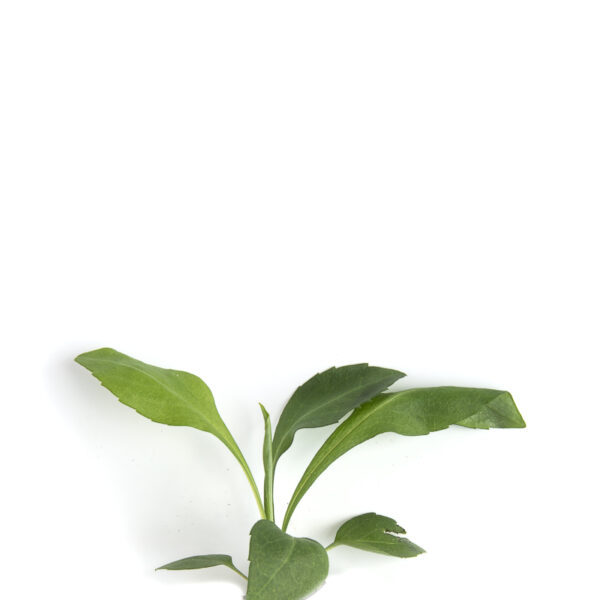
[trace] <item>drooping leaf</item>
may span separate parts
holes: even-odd
[[[394,393],[382,394],[355,409],[348,419],[338,426],[319,450],[307,468],[292,497],[283,524],[285,532],[292,514],[300,500],[322,472],[338,458],[357,445],[382,433],[393,432],[408,436],[423,435],[446,428],[453,424],[483,427],[526,427],[524,422],[509,392],[480,388],[436,387],[432,388],[417,388]]]
[[[284,408],[275,431],[273,441],[273,455],[275,464],[292,443],[296,432],[300,429],[321,427],[335,423],[352,410],[386,389],[405,374],[398,371],[362,364],[334,367],[312,377],[296,390]]]
[[[232,561],[232,557],[228,555],[216,554],[207,555],[193,556],[169,563],[158,568],[157,570],[178,570],[201,569],[219,566],[226,566],[243,577],[246,578],[244,574],[236,568]]]
[[[247,600],[302,600],[318,589],[326,579],[329,567],[327,552],[318,542],[307,538],[296,538],[284,533],[272,522],[262,519],[252,527],[249,556],[250,563]]]
[[[345,545],[367,551],[404,558],[416,556],[426,551],[399,534],[406,534],[405,530],[396,523],[393,519],[373,513],[368,513],[353,518],[342,525],[337,532],[336,537],[330,548],[340,545]]]
[[[208,387],[199,377],[186,372],[160,368],[144,363],[110,348],[103,348],[79,355],[75,360],[90,371],[94,376],[124,404],[133,408],[142,415],[158,423],[177,426],[189,426],[213,434],[226,445],[241,465],[249,480],[262,515],[265,516],[259,494],[249,468],[240,449],[222,419],[216,407],[212,393]]]

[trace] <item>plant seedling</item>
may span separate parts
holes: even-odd
[[[326,548],[314,539],[293,537],[285,532],[300,501],[316,480],[334,461],[354,447],[382,433],[393,432],[408,436],[424,435],[456,425],[472,428],[524,428],[525,424],[509,392],[490,389],[451,387],[416,388],[393,392],[385,390],[405,375],[399,371],[362,364],[334,367],[316,375],[299,387],[289,399],[273,432],[268,411],[261,405],[265,428],[263,452],[264,472],[264,488],[262,496],[251,471],[238,445],[218,412],[211,391],[201,379],[190,373],[151,366],[109,348],[103,348],[79,355],[75,360],[87,369],[122,402],[153,421],[169,425],[188,426],[211,433],[224,443],[241,466],[248,480],[261,517],[250,531],[249,572],[247,578],[233,563],[231,555],[215,554],[189,557],[165,565],[160,569],[177,570],[226,566],[247,580],[247,600],[301,600],[316,591],[326,579],[329,567],[328,551],[341,545],[401,558],[415,557],[425,551],[405,537],[406,531],[391,518],[371,513],[354,517],[340,527],[333,542]],[[337,423],[351,413],[331,434],[314,456],[293,493],[280,528],[276,523],[273,498],[274,476],[279,459],[292,445],[296,432],[305,428],[316,428]]]

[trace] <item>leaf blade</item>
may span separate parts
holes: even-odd
[[[473,419],[474,423],[498,427],[522,427],[526,426],[509,392],[479,388],[465,388],[446,386],[434,388],[416,388],[395,393],[382,394],[358,407],[345,422],[339,425],[321,447],[309,465],[294,492],[284,519],[283,527],[285,531],[296,506],[321,473],[338,458],[354,447],[382,433],[391,432],[409,436],[423,435],[444,429],[453,424],[461,424]],[[494,401],[499,402],[508,412],[503,417],[499,412],[494,412],[494,419],[482,415],[482,411]],[[507,410],[511,404],[515,409],[511,412]]]
[[[261,403],[260,406],[263,416],[265,428],[265,434],[263,446],[264,485],[264,491],[263,500],[265,508],[266,518],[271,521],[275,520],[273,489],[274,470],[272,448],[272,433],[270,415],[264,406]]]
[[[74,360],[87,369],[110,391],[123,403],[154,422],[176,426],[189,426],[213,434],[229,449],[242,467],[250,484],[260,512],[264,517],[264,511],[257,487],[249,467],[238,445],[218,412],[211,390],[200,378],[190,373],[157,367],[138,360],[110,348],[101,348],[78,355]]]
[[[398,371],[372,366],[365,363],[333,367],[310,378],[296,390],[284,408],[274,433],[273,442],[274,464],[289,449],[298,430],[305,428],[315,428],[335,423],[353,409],[386,389],[405,374]]]
[[[225,441],[230,435],[216,408],[212,393],[206,384],[198,377],[186,372],[160,368],[135,359],[110,348],[103,348],[84,353],[76,357],[75,361],[82,365],[124,404],[136,410],[139,414],[159,423],[176,426],[190,426],[213,434]]]
[[[225,566],[236,572],[244,577],[243,573],[236,568],[230,555],[216,554],[211,554],[205,555],[192,556],[169,563],[157,568],[157,570],[188,570],[209,568],[217,566]]]
[[[414,557],[425,552],[424,550],[406,538],[396,534],[406,534],[405,530],[396,523],[393,519],[372,513],[367,513],[353,518],[342,525],[338,530],[334,541],[330,548],[340,545],[344,545],[371,552],[402,558]]]
[[[317,590],[327,577],[329,566],[327,551],[317,542],[307,538],[296,538],[284,533],[271,521],[263,520],[256,523],[252,529],[249,556],[250,563],[247,600],[301,600]]]

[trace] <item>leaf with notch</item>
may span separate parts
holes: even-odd
[[[289,449],[298,429],[323,427],[337,422],[350,411],[383,391],[404,375],[398,371],[372,366],[365,363],[340,367],[333,367],[312,377],[296,390],[284,408],[275,431],[273,441],[273,456],[275,465],[283,453]]]
[[[246,578],[244,574],[236,568],[232,561],[232,557],[228,555],[216,554],[209,555],[205,555],[193,556],[169,563],[158,568],[157,570],[180,570],[201,569],[219,566],[226,566],[243,577]]]
[[[404,558],[417,556],[425,551],[405,537],[401,537],[397,534],[406,534],[405,530],[396,523],[393,519],[373,513],[368,513],[350,519],[339,528],[334,541],[329,548],[344,545],[367,551]]]
[[[326,579],[329,568],[327,552],[318,542],[307,538],[296,538],[284,533],[271,521],[261,520],[252,527],[249,555],[250,562],[247,600],[302,600],[318,589]]]
[[[509,392],[490,389],[448,387],[417,388],[394,393],[381,394],[354,410],[350,417],[335,429],[319,450],[307,468],[292,497],[283,524],[284,532],[298,503],[322,472],[337,459],[352,448],[382,433],[391,432],[409,436],[423,435],[446,428],[453,424],[484,428],[520,428],[526,426]]]

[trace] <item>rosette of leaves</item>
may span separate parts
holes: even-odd
[[[159,568],[170,570],[197,569],[225,566],[247,580],[247,600],[301,600],[316,591],[325,582],[329,567],[328,552],[340,545],[400,558],[414,557],[425,551],[405,537],[405,530],[391,518],[372,513],[355,516],[340,527],[332,543],[325,547],[313,539],[293,537],[286,532],[297,505],[319,476],[337,459],[354,447],[380,434],[391,432],[407,436],[424,435],[456,425],[472,428],[524,428],[525,424],[510,393],[498,390],[462,387],[437,387],[406,389],[392,392],[387,389],[405,375],[399,371],[363,364],[334,367],[312,377],[295,391],[285,406],[273,432],[268,411],[261,405],[265,429],[263,450],[264,488],[262,494],[241,450],[220,415],[209,387],[198,377],[189,373],[149,365],[109,348],[103,348],[79,355],[75,360],[87,369],[122,402],[153,421],[169,425],[189,426],[212,434],[228,448],[243,470],[257,505],[260,518],[250,531],[249,566],[248,576],[235,566],[230,555],[220,554],[193,556],[169,563]],[[276,525],[273,492],[276,468],[281,457],[292,445],[296,432],[302,429],[322,427],[342,421],[315,454],[294,491],[280,526]]]

